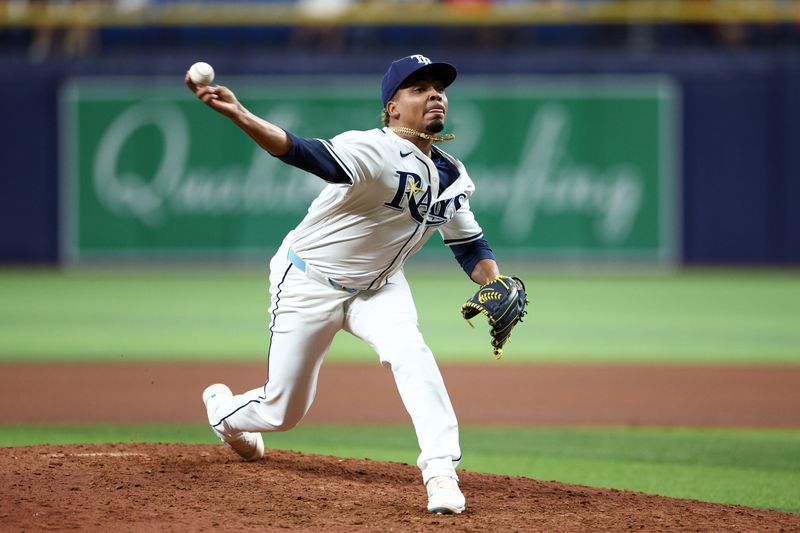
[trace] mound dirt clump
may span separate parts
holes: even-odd
[[[610,531],[633,530],[660,531],[779,531],[800,530],[800,515],[648,495],[632,492],[590,488],[524,478],[461,472],[461,484],[468,501],[466,513],[456,516],[430,515],[424,508],[426,498],[417,468],[412,465],[330,457],[271,450],[260,462],[243,463],[221,446],[169,444],[120,444],[112,445],[41,446],[0,448],[0,524],[9,530],[35,530],[58,529],[149,531],[271,530],[336,531],[368,530],[375,531]]]

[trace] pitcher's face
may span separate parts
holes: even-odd
[[[387,110],[393,121],[393,125],[411,128],[421,132],[438,133],[444,129],[448,105],[444,84],[435,78],[423,77],[421,78],[407,81],[397,91],[394,97],[387,105]]]

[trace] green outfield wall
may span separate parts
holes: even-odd
[[[472,205],[493,248],[506,256],[583,259],[634,259],[669,263],[676,255],[676,120],[679,104],[675,87],[665,78],[633,77],[608,79],[550,78],[546,81],[520,77],[501,84],[463,83],[450,92],[450,128],[458,138],[442,147],[463,160],[478,188]],[[204,107],[179,82],[156,79],[80,78],[71,80],[62,91],[62,255],[73,261],[103,258],[196,258],[265,257],[301,218],[324,184],[319,179],[286,165],[260,150],[228,120]],[[378,125],[380,108],[372,81],[361,84],[355,78],[299,79],[240,78],[224,80],[253,112],[303,136],[328,138],[348,129],[367,129]],[[448,255],[443,246],[427,246],[424,255]]]

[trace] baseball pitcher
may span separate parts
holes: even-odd
[[[446,89],[458,75],[452,64],[431,61],[422,55],[411,55],[392,62],[381,81],[383,127],[364,131],[346,131],[331,139],[302,138],[254,115],[243,106],[228,87],[197,85],[186,74],[185,83],[207,106],[229,118],[269,154],[319,177],[327,183],[297,227],[288,233],[270,263],[270,330],[267,383],[237,396],[226,385],[214,384],[205,389],[202,396],[214,434],[246,460],[259,460],[265,452],[261,432],[290,430],[304,417],[314,399],[319,369],[337,331],[344,330],[372,345],[383,364],[391,369],[400,395],[413,422],[421,452],[417,461],[428,496],[427,510],[436,513],[462,513],[466,501],[458,485],[457,466],[461,458],[457,420],[435,359],[417,327],[417,312],[402,268],[406,260],[423,246],[435,230],[439,232],[464,270],[481,287],[462,307],[465,319],[481,313],[489,317],[495,355],[499,357],[512,329],[525,312],[525,289],[519,278],[501,276],[494,256],[468,203],[475,187],[462,163],[433,144],[454,138],[443,132],[448,111]]]

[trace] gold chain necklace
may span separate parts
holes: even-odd
[[[398,134],[402,134],[417,137],[426,140],[430,140],[434,142],[448,141],[456,139],[454,135],[449,133],[440,135],[436,134],[429,134],[406,127],[390,127],[389,129]]]

